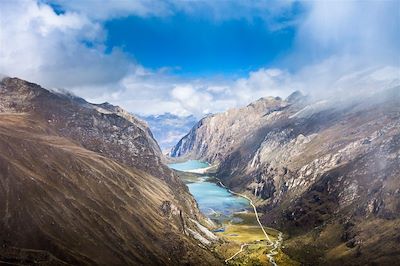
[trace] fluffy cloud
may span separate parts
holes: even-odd
[[[260,69],[254,72],[250,72],[249,76],[245,78],[242,78],[236,81],[233,87],[233,93],[242,104],[244,104],[259,98],[269,95],[276,95],[285,96],[294,90],[291,83],[291,75],[288,73],[279,69]]]
[[[235,80],[223,80],[216,81],[211,79],[207,79],[187,81],[159,73],[155,73],[149,72],[144,75],[135,74],[129,75],[115,85],[113,90],[105,88],[99,90],[98,85],[92,88],[82,87],[71,89],[77,94],[79,94],[94,102],[109,101],[120,105],[135,113],[146,115],[153,114],[159,114],[167,112],[182,116],[193,114],[199,118],[209,113],[221,112],[229,108],[245,105],[259,98],[269,95],[275,95],[286,96],[297,88],[293,86],[292,75],[284,71],[276,69],[260,69],[251,73],[246,77]],[[93,98],[96,89],[103,93]]]
[[[223,111],[229,108],[244,105],[263,96],[285,96],[296,89],[321,97],[359,92],[398,85],[400,82],[398,48],[400,44],[398,1],[370,2],[361,3],[362,8],[354,2],[306,2],[306,13],[299,20],[271,19],[291,11],[295,1],[260,2],[250,6],[246,1],[232,2],[205,1],[189,5],[182,1],[116,1],[98,4],[93,1],[50,1],[64,12],[58,13],[48,4],[31,0],[2,1],[0,21],[0,73],[23,78],[43,85],[50,88],[57,87],[65,88],[93,102],[108,101],[119,105],[132,112],[143,114],[157,114],[168,112],[179,115],[193,114],[200,117],[207,113]],[[282,68],[263,68],[253,71],[240,78],[218,78],[184,79],[171,74],[163,68],[158,70],[146,69],[117,47],[105,50],[104,43],[107,34],[101,25],[105,20],[129,15],[144,16],[169,16],[175,12],[184,12],[198,16],[205,16],[217,20],[259,17],[269,21],[268,26],[276,30],[290,23],[297,23],[297,40],[293,52],[279,63]]]
[[[0,57],[0,73],[17,76],[43,84],[43,86],[68,88],[79,85],[90,85],[112,83],[121,79],[134,65],[128,60],[124,54],[116,49],[107,54],[102,45],[105,33],[100,25],[77,13],[69,12],[62,14],[56,14],[50,6],[32,1],[2,1],[0,41],[1,46]]]
[[[181,105],[185,109],[197,114],[201,113],[206,114],[210,112],[210,108],[213,101],[214,100],[212,95],[199,89],[196,90],[193,86],[189,85],[179,85],[174,87],[171,93],[172,98],[177,100]]]

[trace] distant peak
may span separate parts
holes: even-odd
[[[262,97],[255,101],[247,105],[247,107],[253,107],[264,106],[266,104],[274,104],[283,100],[279,97],[267,96],[269,97]]]
[[[103,107],[108,106],[114,106],[108,102],[104,102],[100,104],[97,105],[101,106],[105,106]]]
[[[105,109],[112,112],[115,112],[123,110],[122,108],[116,105],[114,105],[108,102],[102,102],[104,103],[96,104],[92,104],[94,105],[101,108]]]
[[[304,95],[299,91],[297,90],[295,91],[289,95],[286,99],[287,102],[293,103],[298,101],[304,97]]]

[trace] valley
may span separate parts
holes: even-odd
[[[200,210],[209,219],[207,225],[218,236],[222,239],[222,243],[215,244],[215,250],[225,258],[225,263],[231,265],[299,265],[282,252],[280,248],[283,243],[282,233],[272,228],[265,228],[259,220],[258,212],[253,202],[248,196],[233,192],[224,186],[222,182],[206,174],[208,173],[199,174],[194,178],[190,173],[197,172],[201,169],[210,169],[209,164],[194,160],[191,160],[179,163],[169,164],[170,168],[180,171],[180,176],[187,185],[189,190],[196,200]]]
[[[275,97],[263,98],[244,107],[204,117],[176,144],[167,157],[163,154],[146,123],[117,106],[108,103],[92,104],[76,96],[55,92],[17,78],[4,78],[0,84],[0,240],[0,262],[9,264],[68,265],[335,265],[362,265],[371,259],[373,265],[388,265],[398,260],[400,194],[399,190],[400,140],[399,86],[389,89],[378,95],[368,95],[356,100],[337,100],[321,105],[296,92],[286,99]]]
[[[278,230],[283,233],[284,241],[280,251],[290,257],[292,263],[308,265],[390,265],[399,260],[400,182],[400,139],[400,86],[394,86],[375,92],[366,93],[355,97],[339,97],[319,101],[296,91],[285,99],[277,97],[265,97],[240,108],[234,108],[221,113],[205,116],[174,147],[169,154],[174,160],[196,160],[209,162],[213,165],[212,174],[214,182],[220,182],[236,195],[241,195],[253,202],[261,224]],[[226,251],[233,259],[238,258],[252,247],[244,240],[233,252]],[[235,226],[230,228],[234,234],[242,229]],[[374,230],[372,225],[379,225],[379,230]],[[280,254],[275,257],[278,263]],[[273,235],[275,242],[278,234]]]
[[[400,264],[400,0],[290,1],[272,0],[79,0],[0,0],[0,266],[361,266],[395,266]]]

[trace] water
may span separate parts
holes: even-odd
[[[231,194],[225,189],[213,183],[205,181],[205,182],[192,183],[188,184],[189,189],[191,193],[195,198],[198,203],[201,212],[208,216],[213,216],[222,214],[226,216],[230,216],[235,212],[243,211],[247,208],[249,204],[247,200],[243,198],[235,196]]]
[[[202,213],[211,218],[215,218],[221,215],[230,217],[233,213],[245,210],[249,206],[249,202],[245,199],[237,196],[235,196],[228,192],[227,189],[221,187],[214,183],[205,181],[197,181],[199,182],[191,183],[187,184],[189,190],[194,197],[198,203],[199,208]],[[185,171],[202,168],[206,168],[210,165],[207,163],[194,160],[190,160],[182,163],[170,164],[169,167],[178,170]]]
[[[208,167],[209,165],[208,163],[195,160],[191,160],[181,163],[169,164],[168,166],[173,169],[181,171],[185,171],[197,169],[204,168]]]

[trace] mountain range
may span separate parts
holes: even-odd
[[[186,116],[179,116],[169,113],[165,113],[158,115],[138,115],[138,117],[145,121],[148,125],[151,130],[161,149],[166,153],[188,132],[197,122],[197,118],[192,115]]]
[[[230,189],[251,198],[261,215],[260,223],[280,230],[284,236],[283,253],[303,265],[396,265],[400,257],[400,86],[362,95],[322,99],[318,99],[295,92],[285,99],[277,97],[265,97],[240,108],[234,108],[222,113],[208,115],[189,128],[194,122],[194,117],[181,118],[170,114],[144,118],[135,116],[121,108],[108,103],[93,104],[71,94],[44,89],[40,86],[17,78],[4,77],[0,83],[0,263],[11,265],[223,265],[223,258],[213,248],[213,243],[223,243],[202,225],[209,222],[199,210],[195,200],[177,173],[167,167],[167,161],[194,159],[211,163],[214,167],[214,175]],[[164,155],[148,125],[158,130],[157,137],[161,139],[173,131],[179,132],[188,131],[169,152],[169,157]]]
[[[217,167],[216,176],[234,191],[251,197],[262,214],[261,221],[265,224],[280,230],[285,233],[284,252],[304,265],[396,265],[400,259],[400,86],[354,97],[344,97],[317,99],[295,92],[285,99],[274,97],[262,98],[242,108],[235,108],[222,113],[210,115],[202,119],[171,149],[170,156],[181,159],[195,159],[209,162]]]

